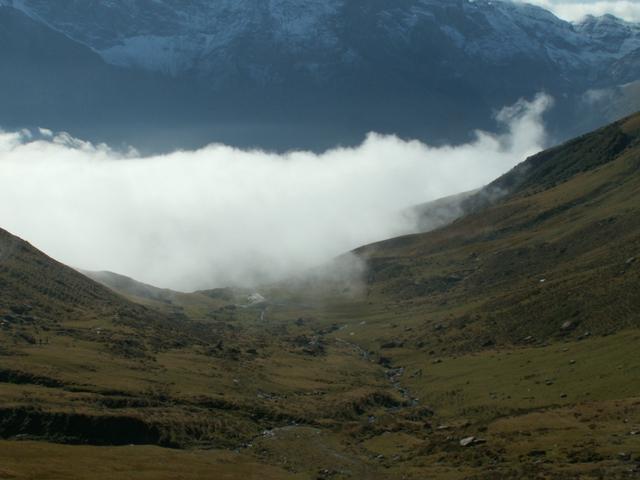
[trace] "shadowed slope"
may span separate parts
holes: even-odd
[[[146,309],[130,302],[72,269],[48,257],[26,242],[0,228],[0,313],[29,311],[47,321],[58,321],[70,319],[81,320],[88,316],[93,317],[100,316],[105,317],[112,316],[119,312],[126,312],[135,315],[148,315]]]

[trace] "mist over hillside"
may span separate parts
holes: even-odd
[[[429,223],[406,214],[406,208],[448,195],[480,187],[542,148],[547,141],[543,118],[553,104],[551,97],[540,95],[530,101],[522,101],[503,109],[497,117],[506,132],[499,134],[477,131],[474,140],[458,146],[435,146],[372,133],[359,147],[333,149],[319,155],[305,150],[280,155],[258,150],[243,150],[219,144],[192,151],[180,151],[167,155],[141,156],[135,151],[118,152],[103,144],[99,145],[47,130],[0,133],[0,216],[9,231],[27,238],[50,255],[79,269],[115,271],[157,286],[194,290],[230,285],[251,285],[278,280],[326,262],[338,255],[369,242],[430,228]],[[60,235],[61,230],[75,235]]]

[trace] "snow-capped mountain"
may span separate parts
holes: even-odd
[[[330,74],[336,63],[347,65],[369,62],[373,50],[382,48],[397,55],[411,56],[424,54],[424,61],[432,64],[434,49],[448,54],[438,56],[442,67],[448,58],[481,60],[487,65],[499,66],[520,58],[550,64],[566,75],[577,69],[605,72],[609,63],[618,60],[640,48],[640,25],[628,23],[611,16],[589,17],[579,24],[566,23],[542,8],[525,4],[493,0],[396,0],[392,1],[314,0],[133,0],[2,0],[95,50],[108,62],[118,66],[138,67],[178,75],[194,72],[217,79],[227,76],[229,69],[246,68],[249,76],[260,82],[277,82],[292,64],[298,69],[315,75]],[[281,59],[283,66],[273,61],[276,56]],[[266,59],[260,52],[264,50],[270,52]]]
[[[41,0],[0,0],[0,5],[11,6],[33,20],[96,52],[110,66],[146,71],[175,78],[193,92],[194,108],[200,112],[193,122],[201,126],[205,116],[207,123],[245,125],[308,126],[317,139],[326,133],[326,146],[359,138],[370,129],[431,140],[460,140],[451,131],[466,132],[475,127],[490,127],[487,120],[495,109],[543,90],[557,98],[556,114],[550,121],[559,125],[585,101],[584,92],[611,88],[640,79],[640,26],[611,16],[589,17],[576,24],[561,20],[545,9],[519,2],[490,0]],[[557,137],[576,134],[558,127]],[[593,120],[589,126],[610,119]],[[337,132],[353,132],[343,138]]]

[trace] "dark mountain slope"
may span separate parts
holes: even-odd
[[[93,140],[113,141],[117,146],[125,138],[128,131],[135,127],[138,138],[143,138],[146,131],[167,128],[158,112],[172,110],[178,119],[186,93],[178,82],[168,80],[157,75],[108,65],[91,49],[32,19],[14,8],[0,6],[0,124],[3,128],[42,127],[70,131],[79,136],[86,135]]]
[[[585,100],[593,89],[611,89],[639,78],[640,26],[608,16],[590,19],[577,25],[565,22],[544,9],[519,2],[442,0],[362,1],[328,0],[322,3],[306,0],[212,2],[203,0],[187,2],[134,0],[105,2],[29,0],[0,0],[0,5],[11,5],[30,17],[33,24],[22,30],[7,29],[13,43],[37,34],[36,28],[55,30],[95,51],[111,68],[101,67],[108,75],[73,78],[78,66],[62,62],[47,77],[54,91],[61,88],[56,79],[79,84],[78,94],[91,110],[80,112],[73,96],[61,95],[59,101],[44,96],[51,106],[45,118],[38,107],[42,99],[29,105],[32,109],[14,110],[23,124],[39,123],[53,129],[69,128],[73,134],[94,140],[128,141],[141,148],[158,151],[174,147],[196,147],[216,140],[242,147],[328,149],[340,144],[358,144],[370,130],[439,143],[467,141],[473,129],[499,129],[492,117],[500,108],[543,91],[555,97],[556,105],[546,118],[555,140],[568,138],[609,121],[602,109]],[[33,49],[22,52],[26,60],[48,56],[51,51],[45,44],[38,52]],[[32,90],[18,84],[14,96],[33,95]],[[119,117],[105,125],[99,122],[108,112]],[[122,71],[112,66],[122,66],[130,77],[125,83]],[[13,116],[6,115],[0,123],[12,122]],[[637,96],[627,100],[638,108]],[[74,112],[75,124],[66,118]]]
[[[86,277],[46,256],[24,241],[0,229],[0,302],[2,313],[10,315],[10,311],[28,310],[37,315],[56,321],[71,318],[80,320],[89,315],[93,317],[100,315],[104,316],[113,315],[117,312],[126,310],[138,314],[146,314],[145,309],[131,303]]]
[[[158,288],[135,280],[129,277],[106,271],[81,271],[82,274],[109,288],[126,296],[130,296],[136,299],[140,302],[146,301],[159,302],[168,304],[172,303],[175,298],[177,292],[166,289]]]
[[[22,240],[0,229],[0,315],[3,327],[18,343],[40,341],[47,336],[60,333],[97,342],[96,348],[105,348],[121,355],[147,355],[154,351],[182,342],[191,342],[202,333],[197,325],[178,316],[174,318],[130,301],[72,269],[50,258]],[[113,329],[113,335],[96,335],[102,329]],[[123,334],[128,330],[127,339]]]
[[[180,318],[188,317],[199,319],[206,318],[210,320],[225,317],[220,310],[236,303],[243,305],[249,303],[247,298],[251,291],[246,292],[241,290],[223,289],[217,291],[185,293],[168,289],[162,289],[135,280],[129,277],[106,271],[81,271],[81,273],[132,301]]]
[[[528,159],[508,173],[493,182],[487,187],[488,191],[494,190],[507,192],[511,195],[544,190],[564,182],[581,172],[587,172],[614,160],[628,148],[636,147],[640,142],[636,131],[626,125],[634,125],[634,117],[620,121],[555,148],[540,153]]]

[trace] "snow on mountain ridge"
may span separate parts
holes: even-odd
[[[457,51],[450,54],[479,57],[489,64],[503,65],[515,58],[539,58],[550,61],[562,69],[602,68],[599,63],[621,59],[640,48],[640,26],[610,16],[588,17],[576,25],[562,20],[543,8],[523,3],[495,0],[401,0],[386,3],[382,1],[363,4],[349,0],[230,0],[181,2],[176,0],[58,0],[0,0],[0,4],[12,5],[95,50],[109,63],[178,75],[195,71],[203,77],[219,74],[223,67],[260,71],[274,69],[262,59],[251,60],[252,54],[268,45],[284,59],[305,71],[319,71],[337,61],[357,61],[363,54],[363,43],[385,39],[384,48],[407,50],[429,47],[422,42],[433,40],[433,32],[438,31]]]
[[[605,15],[600,17],[588,16],[582,21],[575,25],[578,32],[586,36],[594,42],[597,42],[601,48],[606,49],[615,55],[620,58],[632,52],[640,47],[640,24],[627,22],[611,15]]]

